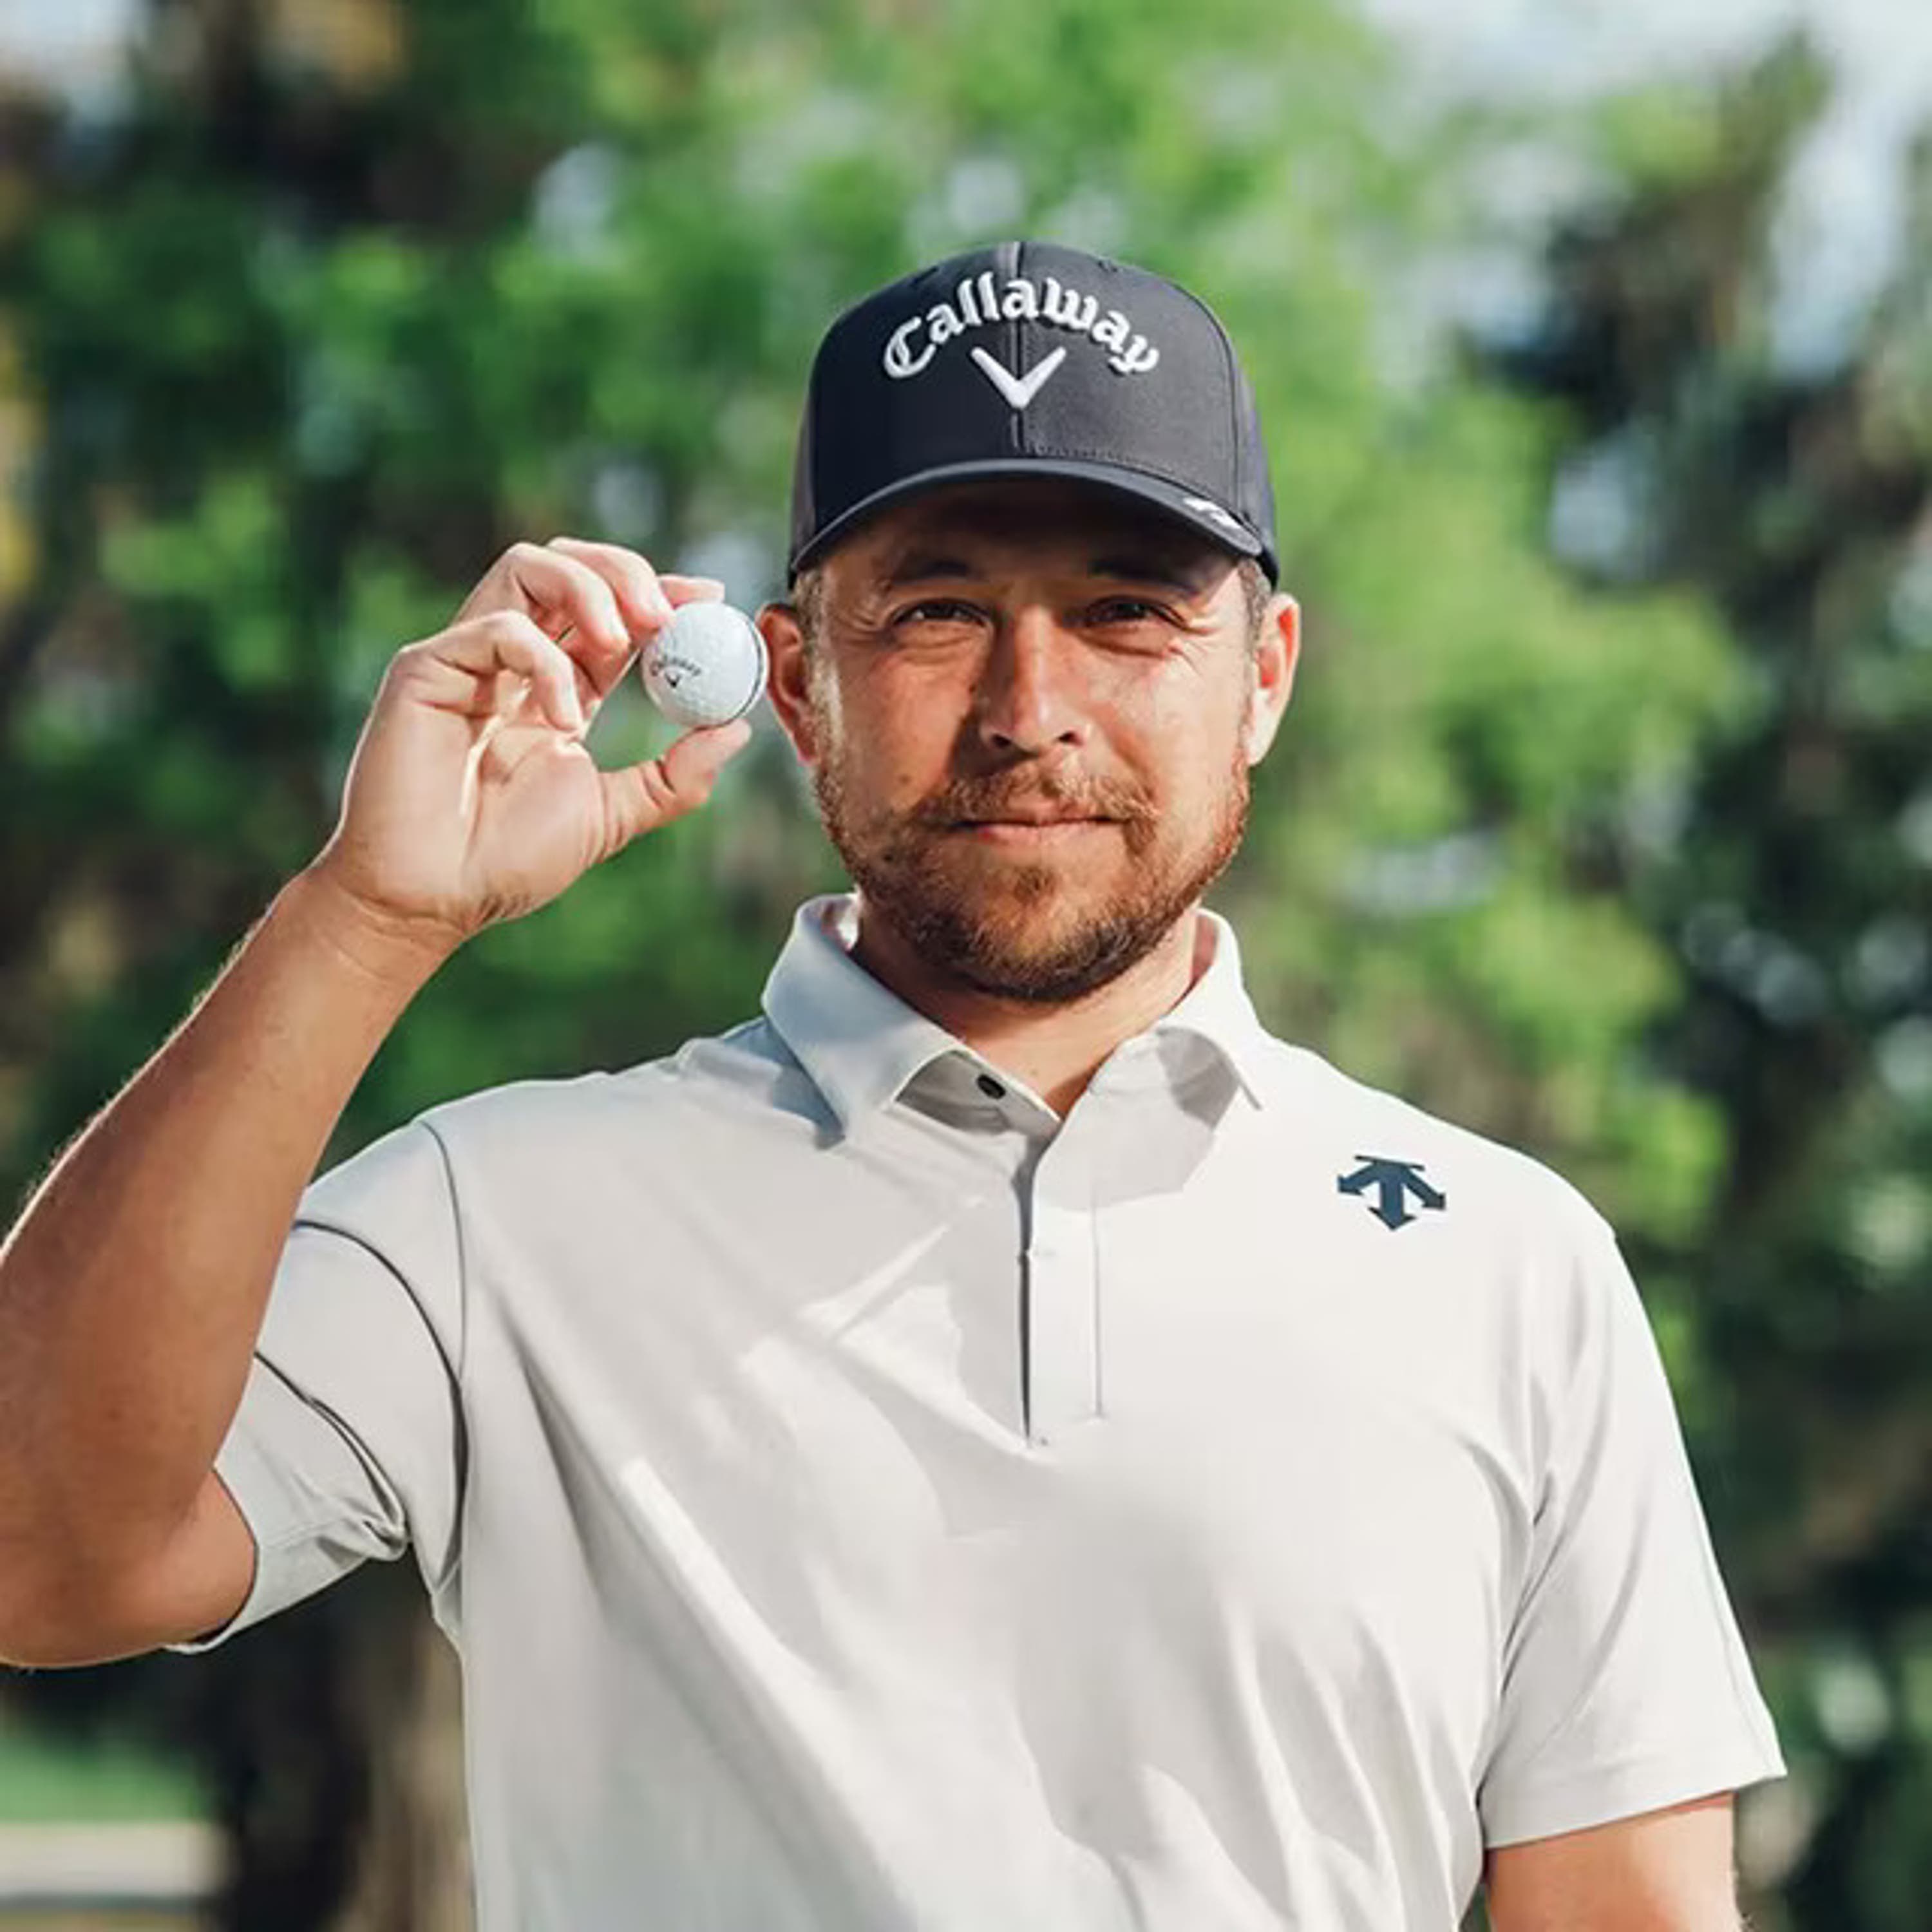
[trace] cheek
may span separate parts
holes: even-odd
[[[1148,674],[1123,680],[1100,716],[1112,716],[1123,740],[1164,769],[1190,772],[1226,765],[1221,748],[1234,745],[1246,722],[1251,679],[1244,669],[1214,654],[1193,659],[1175,658]]]
[[[919,796],[949,776],[958,726],[950,694],[930,688],[930,682],[902,675],[836,674],[827,666],[813,680],[813,714],[824,760],[836,764],[848,789],[889,803]]]
[[[1242,738],[1245,708],[1238,716],[1203,718],[1198,710],[1170,716],[1164,729],[1136,744],[1135,768],[1153,795],[1167,835],[1185,838],[1220,816],[1231,793],[1241,786],[1248,766]]]

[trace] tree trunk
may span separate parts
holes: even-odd
[[[456,1653],[428,1613],[418,1587],[401,1602],[388,1602],[363,1634],[367,1641],[353,1661],[356,1698],[367,1716],[368,1813],[356,1851],[349,1894],[331,1932],[470,1932],[473,1923],[466,1810],[460,1664]]]

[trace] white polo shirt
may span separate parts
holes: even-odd
[[[239,1628],[316,1589],[362,1559],[415,1549],[437,1617],[462,1653],[473,1846],[482,1932],[1450,1932],[1478,1885],[1484,1847],[1582,1827],[1781,1774],[1784,1764],[1720,1583],[1651,1330],[1606,1225],[1569,1186],[1532,1161],[1360,1084],[1262,1028],[1244,992],[1232,931],[1204,914],[1212,962],[1173,1012],[1112,1056],[1065,1119],[885,989],[849,957],[854,903],[832,897],[802,907],[754,1022],[626,1073],[494,1090],[430,1112],[315,1184],[288,1244],[245,1400],[219,1462],[261,1552]]]

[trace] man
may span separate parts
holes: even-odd
[[[718,592],[615,547],[565,539],[508,551],[443,632],[398,655],[366,726],[331,844],[284,892],[188,1023],[56,1168],[0,1263],[0,1654],[47,1664],[219,1640],[370,1557],[415,1550],[437,1618],[462,1651],[480,1923],[514,1928],[1300,1928],[1315,1932],[1451,1928],[1484,1876],[1498,1932],[1714,1932],[1735,1926],[1729,1794],[1784,1768],[1718,1579],[1656,1350],[1607,1227],[1535,1163],[1358,1084],[1264,1030],[1243,992],[1234,933],[1199,902],[1241,836],[1248,782],[1288,703],[1300,634],[1276,577],[1266,466],[1249,390],[1220,324],[1193,298],[1147,272],[1031,242],[974,251],[879,291],[833,325],[814,364],[794,488],[792,598],[761,612],[776,707],[857,890],[803,907],[754,1022],[622,1074],[500,1090],[436,1110],[302,1192],[362,1067],[415,992],[468,934],[545,902],[596,861],[700,802],[745,728],[694,732],[646,766],[600,774],[584,723],[675,603]]]

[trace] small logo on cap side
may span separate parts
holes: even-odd
[[[1196,495],[1186,495],[1181,499],[1184,506],[1240,534],[1248,535],[1246,527],[1237,517],[1214,500]]]
[[[1016,377],[983,348],[976,346],[970,351],[972,359],[1016,411],[1024,410],[1066,357],[1066,347],[1056,348],[1022,378]]]

